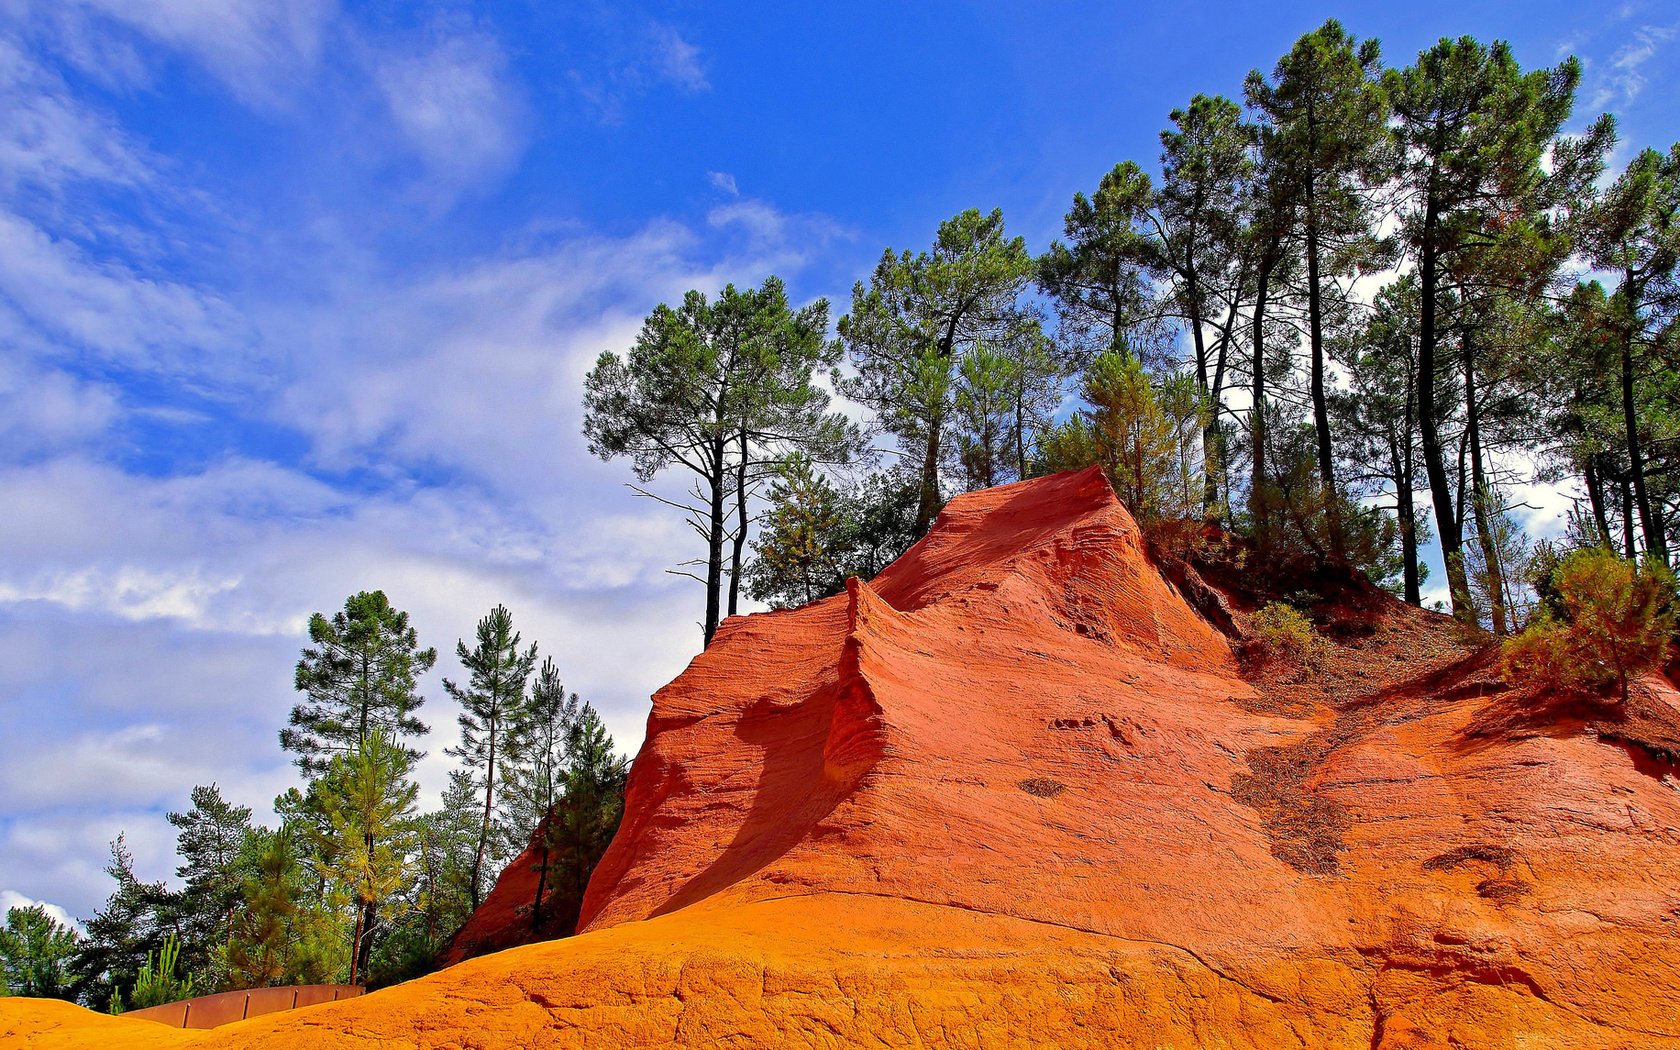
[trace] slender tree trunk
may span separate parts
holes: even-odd
[[[1467,332],[1461,339],[1461,358],[1465,387],[1467,440],[1471,469],[1471,488],[1470,499],[1477,535],[1490,610],[1491,626],[1495,637],[1503,637],[1507,632],[1505,604],[1497,539],[1491,504],[1492,493],[1484,469],[1473,344]]]
[[[737,516],[737,524],[732,544],[730,579],[727,614],[731,616],[737,615],[744,545],[746,540],[748,522],[746,480],[748,465],[749,436],[744,426],[738,436],[740,447],[740,456],[735,473],[735,496]]]
[[[360,655],[361,671],[361,697],[358,742],[358,749],[365,746],[368,734],[370,716],[371,696],[371,672],[368,655],[364,650]]]
[[[471,874],[470,894],[472,907],[475,912],[479,905],[482,867],[489,833],[493,808],[494,783],[496,768],[496,740],[498,718],[493,710],[489,724],[485,803],[479,839]]]
[[[1421,608],[1421,572],[1419,567],[1415,489],[1416,469],[1415,456],[1417,379],[1416,362],[1408,353],[1406,398],[1399,443],[1396,478],[1397,501],[1401,510],[1405,600]]]
[[[1268,544],[1269,514],[1266,495],[1265,368],[1264,320],[1268,304],[1270,279],[1274,263],[1270,256],[1275,247],[1268,245],[1257,271],[1256,301],[1252,321],[1252,403],[1250,414],[1251,444],[1251,472],[1250,509],[1256,541],[1263,547]]]
[[[931,525],[939,498],[939,463],[943,425],[944,393],[939,405],[930,405],[926,450],[922,468],[921,483],[915,527],[918,538],[926,533]],[[946,330],[938,346],[938,352],[949,370],[955,348],[959,314],[954,314],[948,319]]]
[[[1233,294],[1225,322],[1221,327],[1215,357],[1212,383],[1208,393],[1207,420],[1202,437],[1206,463],[1205,469],[1207,486],[1204,501],[1209,517],[1216,517],[1226,508],[1221,500],[1221,493],[1228,499],[1228,464],[1223,435],[1223,422],[1220,412],[1230,346],[1237,313],[1237,295]],[[1240,275],[1236,287],[1240,288]]]
[[[940,454],[942,419],[942,413],[936,415],[930,422],[921,474],[921,484],[915,526],[916,535],[925,535],[931,524],[939,498],[938,477],[938,463]]]
[[[1620,478],[1621,501],[1624,556],[1631,561],[1637,557],[1637,551],[1635,533],[1635,511],[1634,498],[1629,474],[1623,474]]]
[[[1325,358],[1319,266],[1319,243],[1313,178],[1309,171],[1307,186],[1307,202],[1305,228],[1310,362],[1310,389],[1316,436],[1316,454],[1330,534],[1330,549],[1338,559],[1346,557],[1342,534],[1339,502],[1334,471],[1333,451],[1325,385]]]
[[[1421,323],[1418,368],[1418,412],[1421,442],[1454,616],[1462,621],[1475,622],[1462,555],[1462,534],[1456,512],[1456,506],[1440,439],[1436,387],[1438,330],[1436,316],[1436,299],[1438,279],[1438,203],[1432,194],[1426,204],[1420,256]]]
[[[1025,480],[1028,476],[1028,470],[1025,453],[1025,429],[1024,396],[1024,388],[1017,391],[1015,402],[1015,437],[1017,468],[1017,480]]]
[[[1589,453],[1585,459],[1584,472],[1590,508],[1597,531],[1599,545],[1607,549],[1613,547],[1605,504],[1606,498],[1603,488],[1603,481],[1599,465],[1599,453]]]
[[[1192,255],[1186,258],[1185,272],[1187,303],[1195,358],[1198,393],[1208,405],[1213,403],[1213,386],[1209,375],[1210,363],[1203,326],[1203,293]],[[1205,516],[1213,516],[1218,506],[1216,432],[1217,421],[1211,414],[1202,429],[1204,472],[1203,510]]]
[[[363,974],[367,973],[371,957],[372,933],[377,916],[377,905],[373,902],[364,902],[358,920],[358,926],[360,930],[360,942],[358,946],[358,967]]]
[[[708,554],[706,584],[706,609],[703,630],[704,646],[709,647],[716,633],[720,619],[725,509],[724,483],[727,466],[725,460],[725,440],[721,433],[712,439],[710,458],[708,525]]]
[[[553,819],[553,810],[551,809],[544,822],[539,822],[538,834],[541,845],[539,868],[539,876],[532,911],[532,923],[531,930],[534,935],[540,932],[542,907],[548,873],[550,853],[546,822]]]
[[[360,960],[360,945],[363,926],[364,910],[358,906],[353,926],[352,943],[352,949],[350,954],[351,968],[348,983],[353,985],[357,983],[358,968]]]
[[[1623,336],[1620,362],[1621,396],[1625,437],[1629,458],[1631,480],[1646,552],[1666,562],[1665,539],[1654,515],[1646,484],[1643,451],[1638,430],[1634,391],[1633,368],[1633,334],[1631,320]],[[1623,280],[1633,279],[1630,273]]]

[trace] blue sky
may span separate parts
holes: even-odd
[[[1411,3],[1377,11],[1317,4],[929,4],[773,5],[481,3],[340,3],[317,0],[0,0],[0,507],[0,903],[46,898],[86,917],[106,895],[105,843],[125,829],[147,877],[169,874],[172,837],[161,815],[209,780],[262,812],[291,775],[276,746],[306,615],[381,586],[444,654],[498,600],[634,749],[652,693],[698,649],[698,593],[663,571],[688,541],[682,525],[624,491],[625,468],[591,461],[578,434],[580,377],[600,350],[626,347],[649,308],[688,289],[782,274],[796,298],[844,298],[885,246],[920,247],[958,209],[996,206],[1037,251],[1056,233],[1070,197],[1122,158],[1153,164],[1166,113],[1196,92],[1238,93],[1242,77],[1333,13],[1399,64],[1441,34],[1511,39],[1525,67],[1577,53],[1587,66],[1579,116],[1612,109],[1631,149],[1680,139],[1671,85],[1680,66],[1679,16],[1663,5]],[[436,678],[455,671],[448,654],[426,686],[434,735],[422,778],[435,795],[455,725]]]

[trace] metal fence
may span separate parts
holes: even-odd
[[[301,986],[263,988],[225,992],[128,1012],[122,1016],[151,1020],[177,1028],[207,1029],[248,1018],[346,999],[362,995],[365,989],[355,985],[306,985]]]

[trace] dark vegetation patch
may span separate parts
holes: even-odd
[[[1508,872],[1518,859],[1516,852],[1506,847],[1489,844],[1469,844],[1435,856],[1424,862],[1423,868],[1428,871],[1450,871],[1466,863],[1477,861],[1493,864],[1501,873]]]
[[[1339,871],[1338,856],[1345,847],[1343,835],[1349,823],[1345,810],[1338,802],[1313,795],[1304,782],[1315,772],[1324,757],[1317,735],[1299,743],[1283,747],[1258,749],[1246,755],[1251,772],[1233,777],[1232,795],[1235,800],[1256,810],[1261,815],[1273,855],[1297,870],[1313,875],[1333,875]]]
[[[1065,785],[1055,780],[1044,778],[1028,778],[1019,782],[1017,787],[1028,793],[1043,798],[1053,798],[1065,790]]]

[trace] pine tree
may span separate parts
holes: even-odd
[[[539,933],[544,919],[543,906],[549,886],[550,864],[550,844],[547,826],[564,797],[569,769],[569,743],[584,706],[575,692],[566,692],[557,667],[551,659],[545,659],[532,685],[529,716],[508,766],[504,796],[511,812],[510,823],[516,832],[520,849],[528,842],[537,846],[536,862],[538,879],[532,904],[531,930]]]
[[[1559,137],[1581,74],[1573,58],[1552,69],[1522,73],[1506,44],[1485,45],[1467,37],[1442,41],[1419,55],[1414,67],[1384,73],[1383,86],[1394,111],[1394,131],[1400,151],[1400,181],[1410,203],[1402,217],[1402,234],[1416,256],[1420,299],[1418,413],[1421,447],[1455,616],[1470,621],[1475,615],[1463,559],[1463,533],[1460,503],[1450,476],[1441,422],[1447,410],[1437,392],[1446,364],[1441,346],[1450,326],[1439,310],[1448,282],[1480,279],[1504,269],[1503,281],[1518,286],[1534,275],[1523,267],[1525,256],[1550,267],[1556,255],[1523,253],[1521,245],[1541,224],[1549,210],[1577,195],[1614,131],[1606,117],[1578,139]]]
[[[1652,438],[1680,445],[1680,427],[1675,426],[1678,405],[1670,398],[1665,412],[1642,412],[1642,397],[1665,372],[1671,383],[1680,319],[1680,143],[1666,154],[1650,148],[1641,152],[1601,197],[1586,210],[1583,224],[1585,245],[1594,268],[1613,274],[1617,284],[1597,317],[1613,341],[1620,435],[1645,551],[1664,561],[1669,555],[1662,500],[1651,497],[1648,464]],[[1666,426],[1651,427],[1660,417]]]
[[[314,807],[325,816],[325,829],[309,828],[323,870],[348,893],[355,915],[349,954],[349,982],[355,984],[366,971],[381,910],[405,883],[413,830],[411,821],[418,788],[410,778],[414,760],[407,750],[395,744],[384,728],[375,728],[353,755],[336,755],[312,787]]]
[[[318,612],[311,617],[308,628],[312,646],[304,650],[296,669],[295,688],[308,698],[292,709],[289,726],[280,732],[281,747],[296,754],[295,762],[306,777],[320,774],[334,755],[355,753],[375,730],[383,730],[401,746],[406,738],[424,735],[428,729],[414,714],[424,702],[416,690],[418,677],[431,669],[436,659],[435,648],[420,649],[407,613],[394,609],[382,591],[356,593],[347,599],[344,609],[329,618]]]
[[[1382,289],[1375,298],[1372,313],[1333,348],[1332,355],[1347,375],[1348,389],[1331,397],[1331,410],[1340,434],[1349,483],[1362,490],[1383,492],[1393,498],[1402,558],[1402,598],[1410,604],[1421,605],[1421,587],[1428,570],[1419,555],[1420,543],[1428,537],[1428,524],[1415,505],[1414,494],[1422,479],[1417,416],[1417,353],[1418,293],[1415,275],[1408,275]]]
[[[462,736],[461,744],[445,752],[464,761],[482,790],[483,810],[470,884],[471,905],[477,909],[489,871],[486,865],[487,853],[503,841],[496,819],[495,803],[499,765],[510,739],[518,739],[528,719],[528,701],[525,690],[536,661],[536,644],[521,654],[519,650],[520,634],[513,629],[510,612],[499,603],[477,626],[477,645],[469,650],[464,640],[458,642],[457,656],[471,678],[465,688],[445,678],[444,689],[462,706],[458,720]]]
[[[1310,390],[1316,439],[1316,459],[1324,492],[1337,492],[1327,389],[1326,300],[1332,296],[1335,279],[1374,266],[1382,257],[1374,232],[1374,196],[1368,189],[1383,178],[1386,101],[1377,77],[1379,54],[1376,40],[1356,41],[1333,19],[1301,38],[1277,65],[1270,82],[1257,70],[1249,75],[1245,89],[1250,104],[1261,114],[1279,167],[1273,176],[1285,182],[1301,227],[1305,268]],[[1345,554],[1336,517],[1339,500],[1329,500],[1331,543],[1336,554]]]
[[[867,285],[855,284],[851,312],[840,320],[838,330],[855,372],[837,377],[841,392],[876,411],[881,426],[896,437],[905,454],[919,460],[920,472],[915,527],[918,534],[925,533],[941,503],[940,474],[944,444],[950,428],[957,368],[977,345],[1010,338],[1017,328],[1036,322],[1017,303],[1035,267],[1022,238],[1006,238],[1000,210],[986,215],[970,209],[941,224],[931,252],[884,253]]]
[[[298,829],[288,824],[278,829],[255,828],[245,842],[244,880],[240,888],[240,904],[225,955],[227,972],[234,987],[247,988],[328,982],[346,966],[349,956],[336,930],[336,919],[314,899],[311,876],[302,861]]]
[[[4,927],[0,929],[0,995],[63,999],[74,999],[71,965],[79,938],[75,930],[55,919],[40,905],[8,908]]]
[[[1254,194],[1256,127],[1243,121],[1237,104],[1219,96],[1196,95],[1187,108],[1171,112],[1172,128],[1160,133],[1162,174],[1155,212],[1158,255],[1171,281],[1173,309],[1190,332],[1195,382],[1205,404],[1220,407],[1245,301],[1255,293],[1256,263],[1265,262],[1268,279],[1277,262],[1269,256],[1262,260],[1253,250],[1243,224]],[[1219,411],[1208,412],[1202,444],[1206,458],[1204,512],[1215,515],[1221,507],[1220,483],[1225,471],[1225,443]]]
[[[628,762],[615,752],[612,739],[594,709],[585,702],[570,730],[567,743],[568,770],[564,794],[549,827],[549,855],[555,870],[555,892],[560,898],[554,914],[563,929],[574,930],[591,874],[616,833],[623,812]]]
[[[161,882],[143,883],[135,875],[132,855],[122,834],[111,844],[111,859],[105,870],[118,884],[101,909],[85,923],[85,937],[79,942],[72,965],[77,1000],[85,1004],[102,1006],[120,1000],[150,956],[161,948],[166,938],[180,932],[180,898]]]
[[[166,814],[168,822],[178,829],[177,852],[182,861],[175,874],[184,881],[183,904],[185,927],[183,939],[190,970],[202,975],[198,985],[205,990],[215,990],[224,983],[215,960],[231,941],[235,914],[239,907],[244,877],[242,850],[251,831],[251,808],[232,805],[222,798],[215,784],[193,788],[191,810]]]
[[[1103,176],[1093,197],[1077,192],[1063,223],[1067,244],[1055,240],[1036,266],[1039,285],[1056,303],[1062,338],[1078,344],[1085,362],[1102,350],[1139,355],[1146,346],[1153,349],[1161,342],[1152,276],[1160,262],[1158,249],[1151,235],[1150,224],[1155,197],[1149,176],[1136,164],[1126,160]]]

